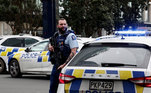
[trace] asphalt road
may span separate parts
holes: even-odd
[[[10,78],[12,77],[8,74],[0,74],[0,93],[50,93],[48,92],[49,90],[49,80],[46,76],[34,75],[25,75],[21,78]]]

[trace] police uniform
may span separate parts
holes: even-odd
[[[58,46],[61,52],[62,56],[62,62],[64,62],[60,64],[62,64],[66,61],[71,52],[71,49],[74,48],[78,48],[78,44],[77,39],[73,31],[71,30],[67,30],[64,35],[58,34],[58,36],[56,38],[57,42],[57,46]],[[50,82],[50,88],[49,93],[56,93],[57,91],[58,86],[59,82],[59,78],[60,70],[57,70],[58,67],[55,63],[54,65],[51,73]]]

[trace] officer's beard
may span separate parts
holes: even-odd
[[[62,34],[64,34],[66,32],[67,28],[65,27],[61,28],[59,28],[59,32]]]

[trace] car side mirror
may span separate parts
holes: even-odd
[[[25,50],[25,52],[30,52],[31,51],[30,48],[27,47]]]

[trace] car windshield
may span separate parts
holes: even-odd
[[[147,68],[150,57],[150,48],[147,46],[142,44],[128,43],[103,43],[101,44],[92,44],[84,47],[70,63],[69,66],[78,66],[95,67],[130,67],[143,68]]]

